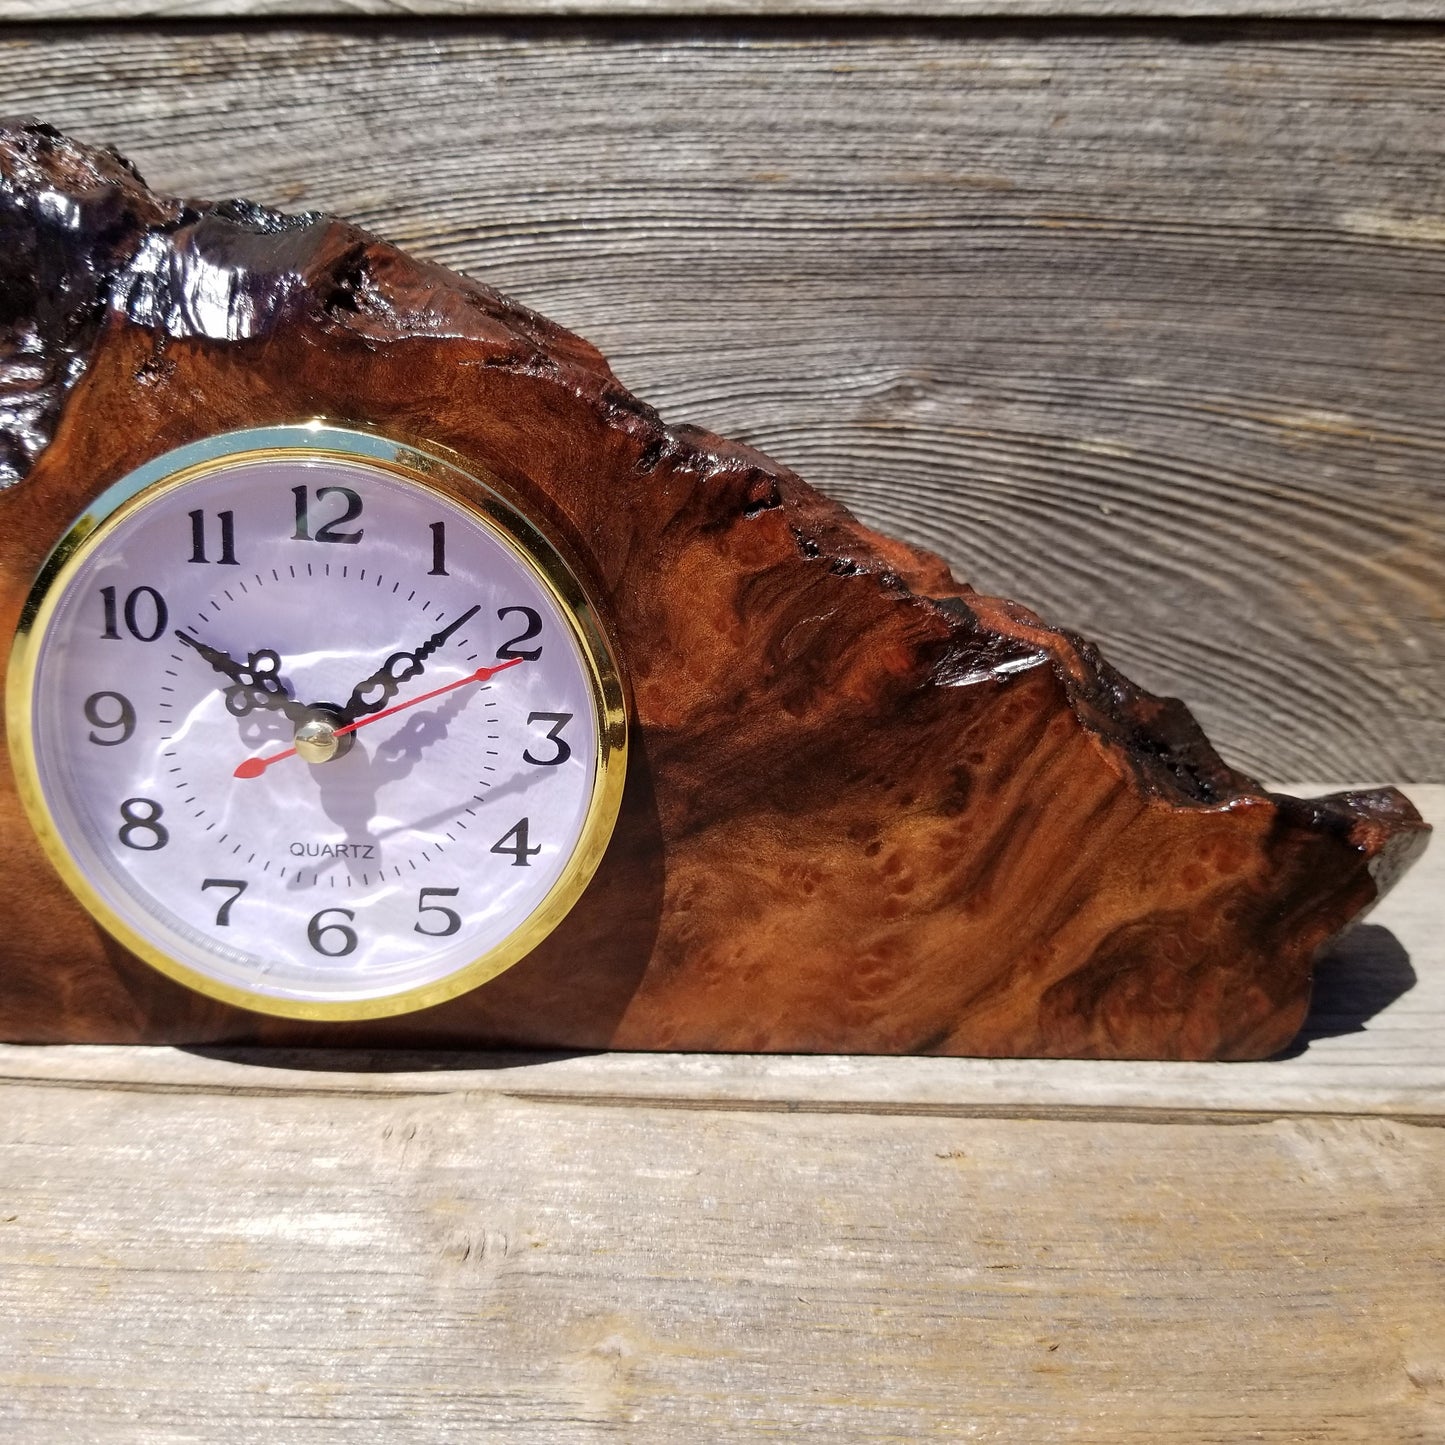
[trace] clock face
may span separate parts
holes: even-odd
[[[262,1011],[311,1018],[360,1018],[420,1008],[474,987],[521,957],[560,921],[595,869],[616,817],[626,751],[620,687],[606,642],[575,576],[537,529],[482,483],[441,461],[368,434],[312,425],[225,435],[160,459],[105,494],[56,551],[36,584],[11,664],[10,732],[23,794],[44,845],[84,904],[137,954],[198,990]]]

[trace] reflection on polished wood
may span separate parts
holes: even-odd
[[[0,1037],[27,1041],[240,1041],[1161,1058],[1260,1058],[1288,1044],[1308,1008],[1312,959],[1418,855],[1426,830],[1406,798],[1387,788],[1306,802],[1268,793],[1218,759],[1181,703],[1142,694],[1081,640],[954,580],[939,559],[874,533],[761,454],[690,427],[670,427],[620,386],[594,348],[486,287],[425,264],[337,220],[285,217],[238,201],[207,208],[154,195],[115,157],[31,126],[0,133],[0,473],[0,618],[12,629],[36,568],[65,524],[106,485],[159,452],[217,431],[324,415],[452,449],[492,470],[586,561],[619,645],[639,734],[620,825],[598,879],[564,925],[527,960],[468,997],[404,1020],[324,1029],[259,1018],[196,998],[119,953],[70,901],[29,836],[7,771],[0,792],[6,968],[0,983]]]

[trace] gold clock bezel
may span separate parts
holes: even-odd
[[[21,799],[42,848],[68,888],[91,915],[138,959],[199,994],[261,1014],[293,1019],[343,1022],[390,1017],[431,1007],[472,991],[520,961],[553,931],[581,896],[600,864],[620,811],[628,749],[627,713],[620,669],[605,627],[564,547],[525,514],[497,477],[476,463],[349,425],[315,420],[299,424],[229,431],[180,447],[141,466],[108,488],[73,522],[42,565],[22,611],[10,655],[5,707],[10,753]],[[122,522],[164,495],[223,468],[281,459],[336,460],[376,467],[462,507],[535,574],[565,619],[584,661],[594,706],[597,744],[592,795],[572,854],[548,893],[516,929],[483,955],[430,984],[371,998],[322,1001],[278,997],[224,983],[171,956],[110,906],[66,844],[43,792],[35,738],[37,670],[45,634],[60,601],[81,566]]]

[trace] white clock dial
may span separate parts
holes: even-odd
[[[42,572],[12,666],[11,732],[31,814],[67,879],[88,907],[143,957],[198,989],[261,1010],[307,1017],[362,1018],[426,1005],[473,986],[517,959],[558,922],[593,872],[616,816],[625,746],[619,687],[609,653],[575,577],[536,529],[481,484],[444,464],[367,434],[313,426],[225,436],[161,459],[106,494]]]

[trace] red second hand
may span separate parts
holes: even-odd
[[[487,681],[498,673],[527,660],[521,657],[515,657],[495,666],[479,668],[475,673],[335,729],[334,735],[340,737],[399,712],[469,684]],[[235,778],[252,778],[260,776],[270,765],[296,755],[297,751],[294,747],[273,755],[245,759],[234,771]]]

